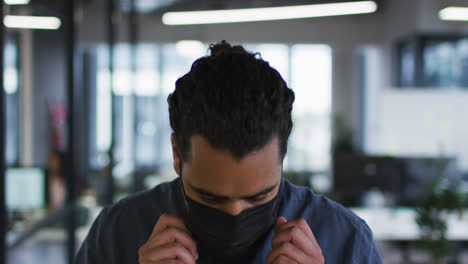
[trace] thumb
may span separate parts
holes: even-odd
[[[275,224],[275,233],[277,233],[279,228],[280,228],[281,225],[287,222],[286,218],[285,218],[281,216],[277,218]]]

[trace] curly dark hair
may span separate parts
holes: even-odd
[[[189,72],[177,80],[175,91],[168,96],[170,123],[174,133],[176,144],[182,161],[188,161],[190,150],[190,138],[194,135],[202,136],[215,149],[230,151],[235,159],[240,160],[248,154],[265,146],[274,136],[278,136],[281,159],[283,159],[287,151],[287,142],[293,126],[291,116],[292,106],[295,97],[293,92],[287,85],[277,70],[273,68],[256,53],[247,52],[241,45],[232,46],[225,41],[209,46],[210,55],[199,58],[193,63]]]

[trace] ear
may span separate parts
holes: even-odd
[[[175,138],[175,134],[173,132],[171,135],[171,140],[173,156],[173,166],[176,173],[180,176],[180,162],[181,162],[179,154],[177,147]]]

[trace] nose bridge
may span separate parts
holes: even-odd
[[[240,200],[233,200],[228,203],[222,208],[221,209],[225,212],[232,215],[237,215],[241,213],[243,211],[248,208],[248,206],[244,201]]]

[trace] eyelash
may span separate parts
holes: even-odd
[[[248,201],[255,202],[259,202],[265,199],[266,197],[266,195],[261,195],[261,196],[249,199],[248,200]]]
[[[215,198],[208,196],[201,196],[201,197],[205,202],[212,203],[222,203],[223,201],[216,198]]]
[[[208,196],[201,196],[201,197],[205,202],[214,204],[217,203],[222,203],[225,201],[223,200],[219,200],[219,199]],[[266,197],[268,195],[263,195],[254,198],[246,199],[250,202],[258,202],[263,201]]]

